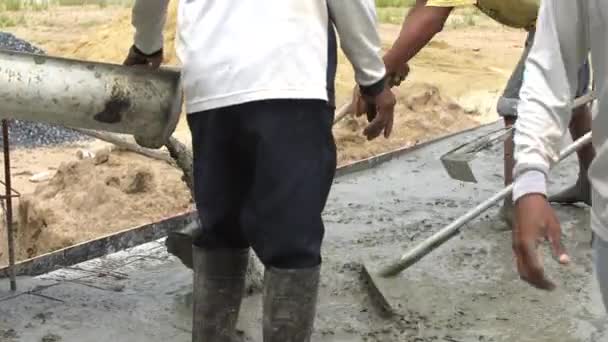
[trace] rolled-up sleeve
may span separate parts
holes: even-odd
[[[374,0],[328,0],[330,15],[335,25],[340,41],[340,45],[346,56],[353,66],[355,70],[355,78],[358,84],[362,86],[371,86],[383,80],[386,72],[383,61],[381,57],[381,41],[377,29],[375,5]]]
[[[578,81],[578,71],[588,53],[587,19],[582,15],[581,2],[568,0],[543,0],[541,6],[535,40],[526,62],[523,85],[520,94],[521,100],[518,107],[518,119],[515,125],[515,181],[512,199],[516,200],[529,193],[546,193],[546,178],[551,167],[558,160],[563,136],[569,125],[572,109],[573,98]]]
[[[146,54],[151,54],[160,50],[163,46],[163,31],[166,20],[168,4],[171,0],[136,0],[132,9],[132,24],[135,28],[134,43],[139,50]]]

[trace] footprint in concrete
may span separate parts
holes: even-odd
[[[19,337],[19,336],[15,330],[14,329],[10,329],[4,330],[5,329],[0,329],[0,341],[9,341],[13,340],[17,341]]]
[[[41,342],[57,342],[62,340],[61,336],[54,334],[49,333],[42,337]]]
[[[51,319],[52,315],[52,312],[43,312],[36,314],[33,318],[40,321],[41,324],[45,324],[48,319]]]

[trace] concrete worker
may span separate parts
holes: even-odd
[[[577,70],[590,51],[594,64],[593,73],[598,97],[597,114],[593,120],[593,143],[597,147],[598,155],[591,165],[589,171],[593,203],[591,211],[591,223],[594,234],[595,263],[605,304],[608,304],[608,212],[608,100],[607,78],[608,44],[608,24],[605,19],[608,15],[608,3],[604,0],[543,0],[537,27],[537,37],[526,62],[526,68],[519,107],[520,117],[515,125],[515,176],[513,196],[516,221],[513,237],[513,245],[517,261],[517,268],[522,279],[541,289],[553,289],[556,285],[546,277],[537,249],[540,241],[547,239],[550,243],[557,259],[564,264],[569,263],[569,257],[561,242],[561,229],[558,219],[546,198],[547,180],[549,169],[556,161],[560,151],[563,134],[571,119],[572,96],[577,86]]]
[[[336,64],[336,48],[329,17],[333,20],[343,49],[354,66],[356,79],[366,99],[374,104],[377,114],[364,133],[370,140],[382,134],[389,137],[396,98],[387,86],[385,69],[380,54],[380,41],[376,28],[374,3],[370,0],[280,0],[258,1],[226,0],[179,1],[176,51],[181,61],[188,123],[191,131],[194,157],[195,199],[203,231],[193,245],[194,292],[193,342],[238,341],[235,328],[242,297],[250,247],[265,265],[263,311],[263,335],[266,342],[298,342],[310,340],[316,308],[324,227],[321,217],[335,172],[336,150],[332,134],[333,108],[330,96]],[[135,0],[132,22],[136,30],[133,46],[124,64],[157,67],[162,59],[162,35],[168,0]]]
[[[400,34],[389,51],[384,56],[387,73],[391,74],[395,73],[400,74],[406,64],[442,30],[446,21],[455,7],[475,5],[483,12],[500,23],[510,27],[524,29],[528,31],[525,47],[521,58],[508,82],[504,91],[497,104],[497,112],[504,118],[505,126],[509,127],[513,125],[518,115],[517,108],[524,70],[525,60],[534,39],[535,31],[535,24],[540,0],[417,0],[416,5],[410,10],[403,23]],[[575,185],[554,196],[550,200],[563,203],[585,202],[590,205],[591,201],[587,171],[595,153],[591,144],[578,152],[580,170],[579,178]],[[585,106],[576,109],[570,127],[571,136],[576,139],[590,130],[591,118],[589,107]],[[513,140],[510,136],[505,142],[504,151],[504,182],[507,186],[512,182],[513,158]],[[579,81],[576,85],[576,92],[572,95],[580,96],[587,92],[589,87],[589,64],[585,61],[580,69]],[[501,218],[510,226],[512,225],[513,204],[510,198],[505,201],[500,213]]]

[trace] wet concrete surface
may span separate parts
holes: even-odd
[[[336,181],[325,214],[327,230],[323,253],[324,257],[321,294],[313,341],[445,341],[452,342],[485,341],[548,341],[571,342],[608,341],[607,326],[598,290],[592,273],[588,208],[556,206],[564,229],[564,241],[573,259],[572,266],[560,267],[549,256],[545,260],[547,271],[560,286],[550,294],[533,289],[519,280],[513,264],[510,233],[502,223],[496,220],[498,206],[462,229],[461,234],[394,279],[394,287],[402,292],[396,315],[384,319],[373,305],[360,275],[362,261],[376,266],[383,265],[493,194],[502,184],[502,151],[500,146],[485,152],[474,164],[479,184],[464,184],[450,179],[439,163],[440,155],[477,134],[497,128],[490,127],[438,143],[404,156],[373,169],[342,177]],[[35,278],[20,279],[21,293],[8,293],[8,282],[0,279],[0,341],[190,341],[191,273],[180,262],[167,254],[161,240]],[[261,295],[255,294],[244,300],[239,325],[249,341],[261,341]],[[575,181],[577,171],[576,157],[571,157],[554,171],[550,190],[554,191]]]

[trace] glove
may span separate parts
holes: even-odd
[[[123,63],[123,65],[128,66],[144,67],[148,67],[156,69],[160,66],[163,60],[163,48],[152,54],[145,54],[138,49],[134,44],[130,49],[127,57]]]

